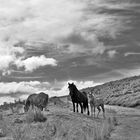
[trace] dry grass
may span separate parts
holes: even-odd
[[[104,120],[104,121],[100,127],[96,122],[95,125],[93,129],[93,136],[86,136],[86,140],[108,140],[112,131],[113,131],[116,125],[117,125],[116,122],[117,121],[116,118],[112,117],[107,118],[109,119]]]
[[[115,117],[111,117],[106,119],[100,118],[99,119],[95,118],[95,119],[89,116],[78,113],[73,113],[69,111],[67,111],[67,109],[56,108],[55,106],[55,110],[48,108],[53,112],[49,112],[49,114],[47,114],[47,121],[43,122],[42,121],[46,113],[43,114],[41,111],[37,110],[29,110],[29,112],[28,113],[23,115],[13,114],[13,116],[7,116],[9,121],[8,123],[7,119],[4,124],[2,124],[5,129],[5,135],[7,138],[7,135],[14,140],[105,140],[109,137],[111,132],[114,128],[117,123],[117,119]],[[16,123],[12,120],[16,118],[15,117],[21,120],[23,120],[23,123]],[[7,124],[9,125],[10,131],[7,131]],[[10,125],[8,124],[11,123]]]
[[[0,113],[0,120],[3,120],[3,115],[4,114]]]
[[[13,128],[12,131],[12,136],[14,140],[26,140],[26,129],[22,127],[18,126],[17,126]]]
[[[97,96],[102,97],[104,100],[106,105],[107,104],[112,105],[116,105],[128,107],[139,107],[140,105],[140,76],[134,76],[136,77],[131,77],[115,81],[113,81],[106,83],[102,85],[100,85],[93,87],[85,89],[82,89],[88,92],[92,91],[93,93],[97,93]]]
[[[112,117],[105,120],[102,120],[102,122],[99,126],[98,122],[95,122],[92,128],[85,124],[75,124],[75,127],[72,123],[66,124],[68,123],[61,121],[63,120],[53,120],[48,122],[48,121],[44,123],[30,123],[30,125],[26,125],[23,127],[17,126],[19,127],[14,127],[12,132],[12,136],[14,140],[107,140],[109,137],[111,132],[114,128],[116,124],[116,118],[114,118]]]
[[[38,122],[42,122],[46,121],[46,119],[43,114],[40,110],[36,108],[37,109],[31,110],[31,109],[27,112],[26,117],[26,121],[27,123]]]
[[[6,137],[6,136],[9,132],[10,131],[9,128],[7,124],[4,120],[0,120],[0,129],[1,133],[0,137]]]

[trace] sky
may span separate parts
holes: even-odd
[[[29,94],[43,91],[51,96],[69,95],[68,86],[68,82],[74,82],[79,89],[93,86],[114,80],[136,75],[140,75],[140,0],[60,0],[0,0],[0,104],[6,101],[11,102],[19,98],[26,99]]]

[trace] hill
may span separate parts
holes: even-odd
[[[91,87],[83,89],[82,90],[82,91],[91,92],[95,94],[95,96],[104,98],[105,104],[114,105],[124,106],[131,107],[135,107],[139,108],[140,106],[140,76],[135,76],[133,77],[129,77],[124,79],[108,82],[102,85],[94,86],[96,87]]]

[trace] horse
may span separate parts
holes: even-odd
[[[103,116],[105,119],[105,114],[104,103],[103,99],[99,98],[95,98],[95,96],[91,93],[89,93],[88,98],[89,98],[89,102],[91,109],[91,116],[93,116],[93,107],[94,109],[94,119],[95,117],[95,110],[96,106],[98,110],[97,119],[98,117],[98,116],[101,110],[100,107],[101,107],[103,112]]]
[[[35,106],[41,110],[42,112],[44,107],[45,108],[47,106],[49,97],[48,94],[46,94],[42,92],[38,94],[33,94],[29,95],[27,99],[24,107],[24,111],[27,112],[28,111],[30,106],[32,106],[32,109],[34,109],[34,105]]]
[[[75,104],[76,102],[77,111],[78,113],[78,104],[79,104],[81,108],[81,112],[82,114],[84,109],[84,112],[87,108],[87,113],[89,116],[89,112],[88,99],[87,94],[84,92],[80,92],[77,88],[74,83],[70,84],[69,82],[68,85],[68,86],[70,93],[69,93],[71,97],[73,105],[73,112],[75,112]]]

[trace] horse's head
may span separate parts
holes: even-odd
[[[94,98],[94,94],[91,92],[89,92],[88,97],[88,99],[93,99]]]
[[[68,82],[68,86],[70,93],[71,96],[75,91],[77,89],[75,85],[74,84],[74,83],[71,84],[69,83]]]
[[[29,106],[25,105],[24,108],[24,112],[27,112],[29,110]]]

